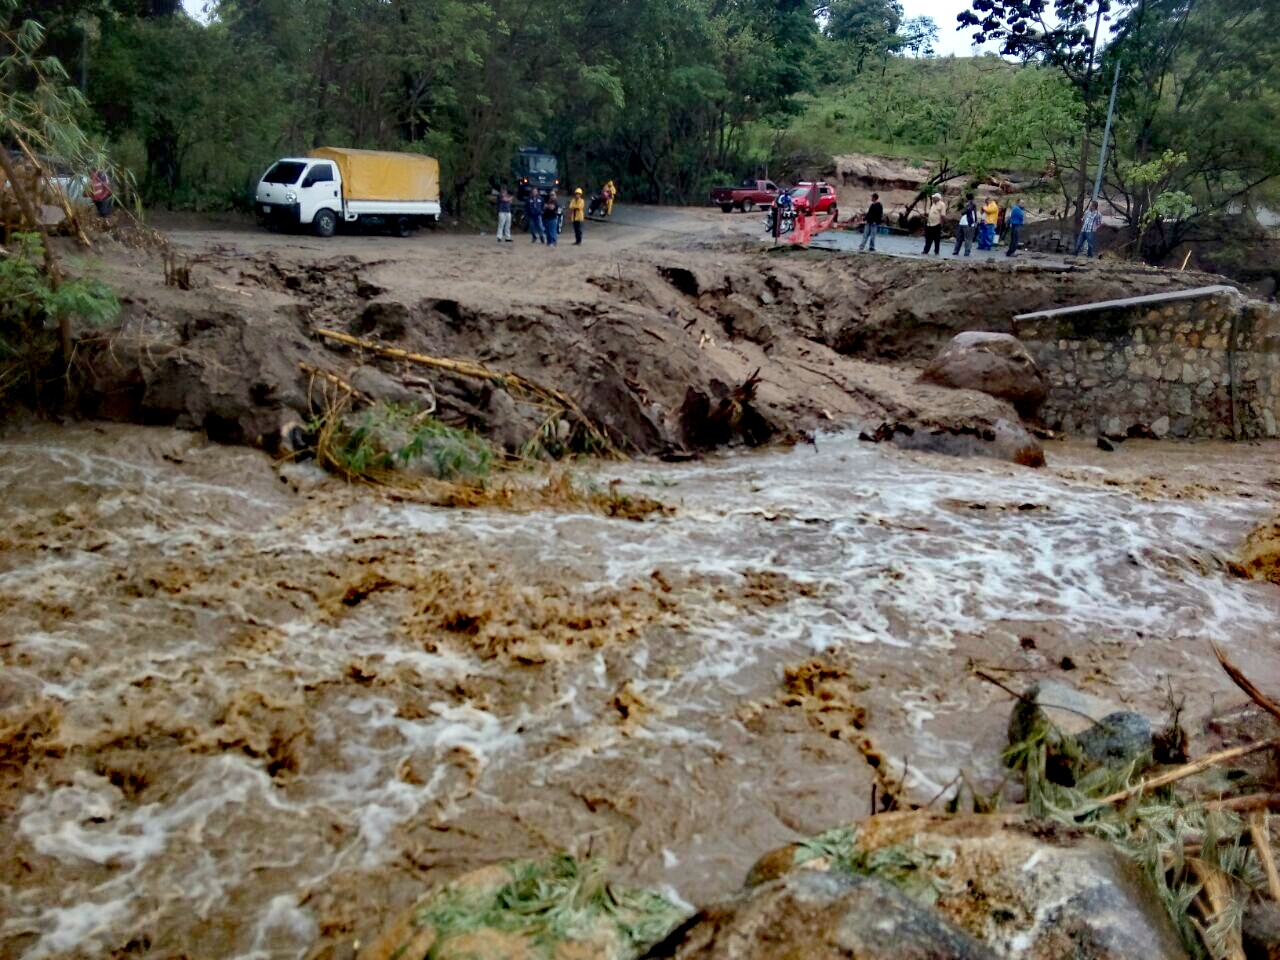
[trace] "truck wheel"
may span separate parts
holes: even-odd
[[[332,210],[326,209],[322,209],[315,214],[313,220],[313,228],[316,234],[321,237],[332,237],[336,231],[337,221],[336,215]]]
[[[732,212],[733,208],[733,204],[721,204],[720,207],[723,213],[727,214]]]
[[[753,210],[755,206],[754,202],[750,199],[744,199],[741,204],[742,211],[747,214],[750,214]]]
[[[408,217],[400,217],[393,223],[393,231],[395,236],[401,238],[408,238],[413,232],[413,225]]]

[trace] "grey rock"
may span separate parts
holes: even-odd
[[[1168,416],[1161,416],[1152,422],[1151,427],[1152,433],[1158,438],[1164,438],[1170,431],[1170,420]]]
[[[711,960],[770,960],[789,957],[823,960],[994,960],[998,954],[891,886],[875,878],[802,870],[751,889],[733,900],[706,909],[648,952],[645,957]]]
[[[923,427],[909,430],[892,430],[886,435],[897,447],[954,456],[981,456],[1004,460],[1032,467],[1044,466],[1045,460],[1043,448],[1037,439],[1020,424],[1000,419],[993,424],[987,423],[964,427]]]
[[[1048,382],[1027,349],[1017,338],[1007,334],[968,331],[955,336],[924,370],[920,379],[947,387],[977,390],[1011,402],[1022,416],[1032,416],[1048,396]]]
[[[1027,739],[1043,718],[1063,733],[1075,739],[1083,750],[1086,758],[1095,763],[1126,761],[1139,756],[1151,749],[1151,731],[1149,722],[1139,714],[1118,709],[1112,704],[1057,681],[1042,681],[1028,689],[1014,707],[1010,718],[1008,733],[1010,743],[1018,743]]]
[[[1119,711],[1108,715],[1078,736],[1077,740],[1084,751],[1086,758],[1097,763],[1121,762],[1137,758],[1150,750],[1152,746],[1152,732],[1148,720],[1142,715],[1126,711]]]
[[[1242,925],[1242,938],[1246,960],[1280,960],[1280,906],[1269,900],[1254,899],[1245,908]]]

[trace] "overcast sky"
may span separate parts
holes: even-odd
[[[966,56],[972,54],[971,37],[974,28],[966,28],[961,31],[957,30],[957,17],[960,12],[968,8],[969,4],[963,0],[901,0],[904,11],[904,19],[919,16],[929,16],[938,24],[939,36],[936,51],[938,55],[954,54],[960,56]]]

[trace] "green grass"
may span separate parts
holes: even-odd
[[[552,958],[557,943],[572,941],[615,944],[617,960],[638,956],[683,920],[685,911],[655,892],[615,886],[606,880],[603,860],[579,861],[565,854],[545,859],[518,861],[504,866],[511,880],[498,886],[470,886],[464,883],[445,885],[415,911],[414,921],[419,928],[430,924],[437,932],[435,954],[452,936],[486,928],[523,937],[537,955]]]

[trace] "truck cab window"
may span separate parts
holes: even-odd
[[[305,167],[304,163],[293,161],[279,161],[272,166],[263,177],[263,182],[284,185],[291,185],[297,182]]]
[[[333,170],[331,164],[317,164],[311,168],[303,184],[303,187],[311,186],[317,183],[334,181]]]

